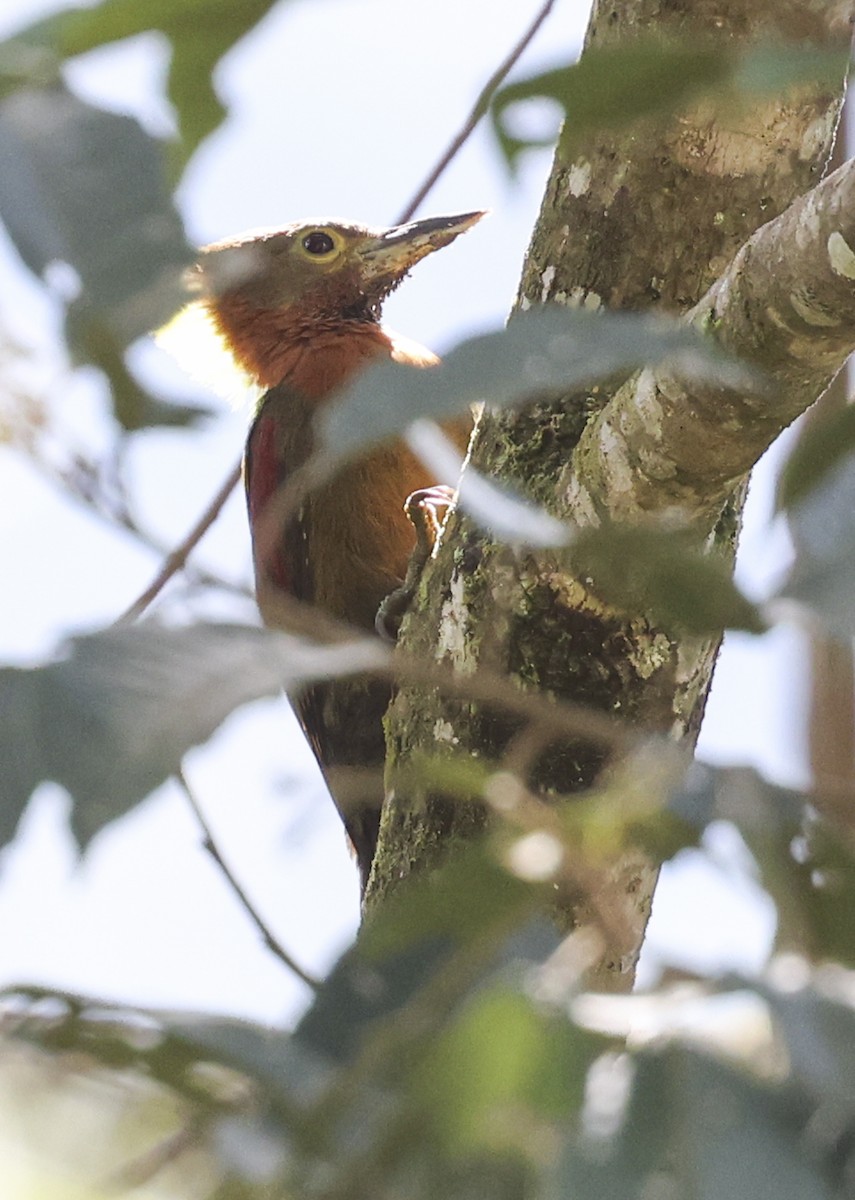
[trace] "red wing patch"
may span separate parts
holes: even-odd
[[[299,429],[292,429],[290,440],[286,434],[286,421],[279,410],[281,398],[273,390],[264,401],[248,435],[245,458],[245,482],[249,520],[255,551],[255,533],[266,509],[277,494],[290,469],[304,460],[305,450],[293,436]],[[289,520],[267,561],[263,572],[268,584],[302,600],[311,600],[311,583],[308,570],[307,545],[307,532],[303,518]],[[261,578],[261,565],[255,555],[256,580]],[[295,412],[297,428],[302,424]]]

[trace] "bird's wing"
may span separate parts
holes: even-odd
[[[382,790],[382,767],[385,751],[382,718],[392,693],[387,682],[359,678],[321,683],[310,686],[294,699],[294,708],[304,732],[325,775],[356,854],[364,888],[376,846]],[[250,526],[252,531],[258,601],[266,624],[277,626],[276,595],[283,593],[305,602],[313,603],[315,590],[309,556],[312,505],[306,504],[296,516],[288,519],[262,565],[256,536],[264,521],[264,515],[290,471],[304,463],[311,450],[311,427],[308,413],[281,387],[266,393],[247,437],[244,472]],[[329,553],[340,553],[340,546],[331,546]]]
[[[267,392],[261,401],[247,438],[244,461],[244,477],[250,528],[252,534],[257,593],[265,622],[277,625],[275,612],[265,612],[263,601],[264,594],[280,592],[309,603],[314,599],[308,552],[308,512],[304,509],[286,521],[261,563],[259,532],[264,528],[265,516],[291,472],[307,460],[311,451],[311,417],[304,405],[286,389],[280,386]]]

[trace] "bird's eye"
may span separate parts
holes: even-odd
[[[314,256],[323,256],[332,252],[335,248],[335,244],[332,237],[328,233],[316,230],[306,235],[302,240],[302,245],[306,252]]]

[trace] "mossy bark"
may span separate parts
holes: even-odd
[[[784,102],[758,104],[747,112],[715,114],[705,106],[578,145],[569,159],[559,147],[525,265],[517,304],[524,308],[548,301],[593,308],[660,309],[684,315],[705,295],[752,233],[817,183],[830,153],[842,95],[841,88],[803,88]],[[691,742],[698,732],[718,647],[718,639],[691,637],[656,627],[643,612],[622,616],[604,607],[575,576],[565,552],[520,552],[498,544],[455,513],[402,634],[408,651],[470,673],[484,666],[511,677],[524,689],[534,688],[620,716],[637,726]],[[410,768],[416,758],[469,755],[497,762],[516,727],[499,712],[403,687],[387,717],[387,798],[367,905],[379,904],[403,877],[434,864],[456,839],[472,837],[486,819],[477,802],[462,804],[425,785]],[[611,457],[585,440],[619,401],[605,386],[516,412],[485,413],[473,449],[473,465],[522,491],[560,516],[587,523],[614,514],[628,519],[659,514],[674,503],[668,478],[638,505],[619,474],[620,444]],[[854,5],[813,0],[624,0],[621,4],[601,2],[594,5],[586,45],[612,42],[655,30],[669,37],[718,39],[726,50],[754,41],[825,42],[837,38],[846,59]],[[611,904],[624,910],[623,933],[607,946],[589,981],[596,987],[620,990],[631,986],[655,885],[656,867],[633,852],[602,873],[602,890]],[[577,792],[591,785],[607,760],[601,747],[579,742],[550,746],[533,767],[529,782],[548,794]],[[734,477],[716,481],[690,516],[709,550],[733,559],[745,486]],[[563,915],[568,928],[587,920],[585,903]],[[673,459],[671,479],[685,465]]]

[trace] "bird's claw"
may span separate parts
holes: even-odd
[[[396,641],[403,617],[411,603],[425,566],[432,553],[440,532],[443,519],[454,502],[456,495],[455,489],[445,485],[435,485],[415,491],[408,496],[403,507],[415,531],[416,543],[411,555],[404,582],[382,601],[375,618],[375,630],[383,639],[392,643]]]

